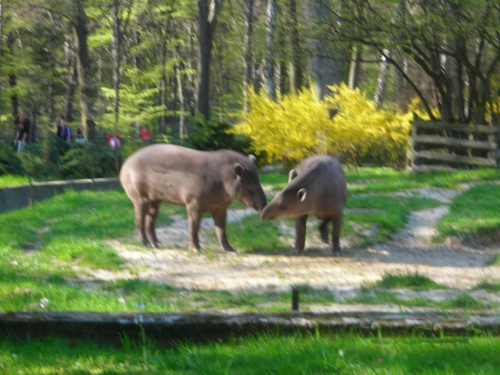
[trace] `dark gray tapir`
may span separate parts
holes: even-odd
[[[160,203],[165,202],[186,206],[188,215],[190,239],[189,245],[191,249],[200,251],[198,234],[203,213],[210,212],[214,220],[217,238],[225,251],[234,251],[227,239],[226,232],[227,209],[232,200],[236,199],[260,212],[268,202],[261,186],[254,156],[248,157],[230,150],[208,151],[199,151],[174,145],[156,144],[138,150],[125,161],[120,172],[120,181],[135,209],[135,226],[142,243],[156,248],[162,246],[157,239],[155,229]]]
[[[342,255],[339,240],[342,222],[343,210],[347,200],[347,190],[345,173],[337,160],[325,155],[316,155],[303,160],[296,168],[290,171],[288,183],[261,212],[261,219],[277,219],[296,218],[296,233],[295,252],[303,252],[305,245],[306,224],[308,215],[315,215],[322,220],[320,227],[321,239],[328,244],[328,225],[331,221],[333,225],[332,234],[332,250],[334,254]]]

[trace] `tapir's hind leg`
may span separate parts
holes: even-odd
[[[159,201],[149,202],[145,218],[145,232],[148,240],[152,247],[155,248],[161,247],[162,245],[158,240],[156,234],[156,230],[155,232],[157,218],[158,218],[160,202]]]
[[[188,219],[190,239],[189,246],[191,250],[201,251],[198,234],[200,227],[202,216],[202,214],[199,209],[197,203],[192,203],[187,205]]]
[[[320,233],[322,241],[327,244],[329,243],[328,226],[330,219],[324,219],[320,225],[319,228]]]
[[[342,252],[340,246],[340,234],[342,223],[343,216],[341,212],[338,216],[332,219],[333,226],[332,231],[332,252],[336,255],[342,255]]]
[[[308,216],[304,215],[296,218],[296,239],[294,252],[303,252],[303,251],[305,247],[306,225]]]
[[[139,240],[146,246],[150,245],[146,237],[145,230],[145,217],[147,208],[147,204],[145,203],[142,202],[138,203],[134,203],[135,214],[135,218],[134,222],[137,233]]]

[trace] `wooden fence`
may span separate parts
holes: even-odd
[[[500,151],[498,145],[500,130],[499,126],[457,124],[442,122],[427,122],[415,119],[412,124],[410,138],[410,148],[408,154],[408,163],[410,168],[416,172],[436,170],[452,170],[457,167],[496,167],[500,165]]]

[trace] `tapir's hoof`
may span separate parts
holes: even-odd
[[[338,250],[333,251],[333,256],[338,257],[343,257],[343,254],[341,250],[340,249]]]
[[[164,247],[164,245],[160,242],[156,241],[158,242],[156,242],[151,246],[156,249],[160,249]]]
[[[238,253],[237,250],[236,250],[233,248],[227,248],[223,250],[227,251],[225,252],[237,254]]]

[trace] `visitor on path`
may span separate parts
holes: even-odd
[[[25,150],[28,139],[30,128],[30,122],[28,118],[26,116],[25,112],[21,111],[20,114],[20,119],[18,125],[18,130],[15,137],[14,141],[14,145],[17,147],[17,151],[19,152],[23,152]]]
[[[116,136],[112,135],[114,134],[108,133],[106,135],[106,139],[108,144],[112,149],[117,148],[119,148],[121,145],[122,138],[120,134],[118,132]]]
[[[85,145],[87,142],[87,140],[83,134],[83,133],[81,128],[78,128],[76,132],[75,143],[79,144],[80,145]]]
[[[65,121],[61,118],[59,116],[56,120],[57,130],[57,136],[62,140],[67,143],[71,140],[71,132],[69,127]]]
[[[140,130],[140,136],[142,140],[146,142],[150,142],[152,139],[152,135],[151,131],[147,125]]]

